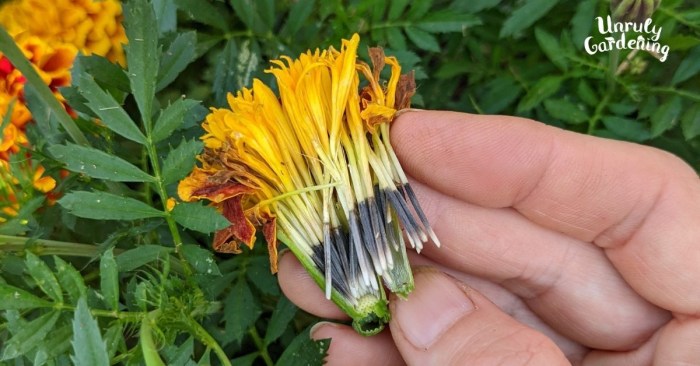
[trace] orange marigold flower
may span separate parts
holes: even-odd
[[[56,0],[52,1],[36,0],[10,0],[0,7],[0,24],[4,26],[13,37],[23,33],[37,36],[52,44],[61,43],[71,44],[81,51],[87,54],[95,53],[106,57],[110,60],[122,64],[126,63],[122,47],[127,41],[124,29],[121,23],[122,19],[122,12],[121,3],[116,0],[105,0],[101,1],[87,0]]]

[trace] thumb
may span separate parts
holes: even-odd
[[[391,330],[396,344],[405,361],[410,365],[461,365],[468,364],[481,365],[505,364],[512,365],[568,365],[569,363],[564,355],[549,338],[517,321],[504,313],[485,297],[452,278],[434,269],[423,267],[415,271],[415,289],[406,300],[393,299],[392,303],[392,313]]]

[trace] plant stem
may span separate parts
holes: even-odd
[[[98,317],[112,318],[122,320],[129,322],[138,322],[142,321],[144,317],[146,317],[148,313],[144,312],[123,312],[112,310],[90,309],[91,315]],[[75,307],[70,305],[62,304],[56,304],[52,307],[57,310],[75,312]]]
[[[249,329],[249,333],[251,336],[259,351],[260,356],[264,361],[267,366],[273,366],[274,364],[263,341],[258,332],[254,324]]]
[[[232,365],[228,357],[224,351],[213,337],[196,321],[190,317],[185,317],[185,325],[192,334],[207,347],[213,350],[223,365],[228,366]],[[272,366],[274,364],[268,364]]]
[[[700,103],[700,94],[694,93],[689,91],[677,89],[672,87],[651,87],[648,91],[655,92],[675,94],[695,101]]]
[[[0,235],[0,252],[9,251],[7,252],[21,253],[28,250],[37,255],[55,255],[68,256],[87,257],[91,258],[99,255],[99,247],[94,245],[58,241],[23,237],[16,236]],[[115,254],[122,252],[115,248]]]

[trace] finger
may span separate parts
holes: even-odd
[[[339,324],[327,322],[321,322],[313,326],[310,332],[312,338],[316,340],[327,339],[331,339],[328,355],[325,359],[327,366],[341,366],[370,365],[385,366],[404,365],[405,363],[395,346],[392,338],[387,329],[376,336],[369,337],[361,336],[351,327]]]
[[[573,364],[578,364],[590,350],[584,346],[563,335],[546,323],[540,316],[533,312],[525,302],[518,296],[499,285],[487,280],[460,272],[450,268],[441,265],[431,260],[425,256],[419,255],[414,252],[409,252],[409,260],[413,266],[427,266],[432,267],[451,276],[462,283],[468,283],[469,287],[473,289],[493,303],[503,312],[510,316],[517,321],[543,334],[552,340],[556,345]]]
[[[397,154],[408,174],[449,196],[486,207],[512,207],[536,224],[587,242],[593,242],[606,249],[608,257],[635,290],[656,304],[667,309],[687,314],[700,313],[700,291],[695,291],[700,278],[700,231],[694,229],[700,220],[700,186],[696,173],[679,159],[659,150],[628,143],[597,138],[564,131],[525,119],[509,117],[468,115],[459,113],[426,111],[405,113],[393,124],[392,137]]]
[[[283,293],[294,303],[303,310],[323,318],[343,320],[348,319],[348,316],[344,313],[332,302],[326,299],[324,294],[295,256],[288,251],[285,251],[279,255],[278,272],[278,280]]]
[[[391,330],[396,345],[408,365],[458,365],[467,364],[550,365],[568,365],[566,358],[550,339],[501,312],[498,308],[484,297],[436,270],[419,267],[415,273],[416,288],[405,301],[395,300],[391,302],[392,312]]]
[[[426,246],[422,252],[424,256],[455,270],[491,280],[522,298],[527,306],[555,330],[571,339],[592,348],[624,350],[635,347],[642,343],[670,318],[670,313],[651,304],[632,290],[610,263],[602,249],[534,224],[512,209],[479,207],[447,196],[416,182],[414,188],[426,213],[442,243],[442,247]]]

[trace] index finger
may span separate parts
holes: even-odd
[[[562,130],[529,120],[515,117],[471,115],[451,112],[423,111],[406,113],[396,120],[392,129],[392,141],[402,165],[409,175],[443,193],[471,203],[487,207],[511,207],[536,224],[600,246],[628,283],[648,300],[668,310],[690,314],[700,313],[700,292],[696,291],[700,276],[700,228],[700,184],[696,173],[678,158],[656,149],[629,143],[592,137]]]

